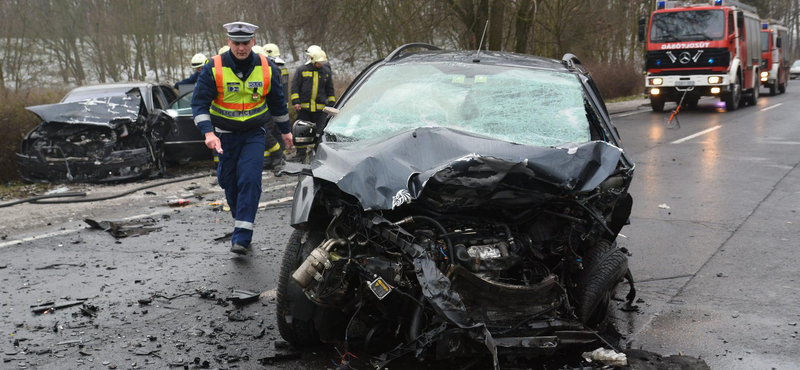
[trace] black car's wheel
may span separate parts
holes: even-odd
[[[662,112],[664,109],[665,101],[664,97],[660,96],[658,96],[650,95],[650,99],[652,110],[655,112]]]
[[[738,75],[732,86],[732,91],[727,93],[723,96],[723,100],[725,103],[727,111],[734,111],[738,109],[740,103],[741,93],[742,89]]]
[[[283,339],[294,345],[312,345],[321,342],[313,324],[312,318],[317,306],[307,299],[301,288],[291,276],[304,260],[315,246],[308,238],[306,232],[299,230],[295,230],[290,237],[282,260],[276,295],[277,299],[276,308],[278,329]],[[301,310],[301,315],[309,319],[306,320],[297,317]]]
[[[625,275],[628,269],[627,257],[614,243],[602,240],[585,252],[583,259],[583,269],[576,277],[577,286],[574,291],[574,297],[576,305],[576,314],[581,321],[590,327],[595,327],[604,321],[608,314],[612,297],[619,283]]]

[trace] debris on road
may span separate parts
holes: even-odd
[[[84,267],[87,265],[84,263],[80,264],[60,263],[55,263],[57,264],[52,264],[41,267],[35,268],[35,270],[39,270],[56,269],[63,266],[80,267]]]
[[[232,295],[226,298],[227,301],[231,301],[235,305],[243,305],[255,302],[259,300],[260,293],[255,293],[250,291],[240,290],[234,290]]]
[[[60,187],[56,189],[51,190],[44,193],[44,195],[51,195],[56,194],[65,193],[69,191],[69,188],[64,186],[65,187]]]
[[[189,200],[184,198],[180,198],[178,199],[173,199],[168,201],[168,205],[171,207],[181,207],[190,204]]]
[[[591,352],[585,352],[581,355],[585,360],[589,362],[596,361],[601,362],[606,365],[617,367],[621,367],[628,364],[626,354],[617,352],[613,350],[607,349],[601,347]]]
[[[38,314],[45,313],[51,310],[56,310],[70,307],[84,304],[88,299],[78,299],[78,300],[59,303],[49,302],[38,305],[31,305],[31,312]]]
[[[156,224],[156,220],[152,218],[147,218],[147,219],[124,221],[98,221],[91,219],[84,219],[84,222],[88,224],[92,229],[100,229],[108,232],[117,239],[133,236],[145,235],[155,231],[159,231],[163,227],[151,227]]]
[[[301,358],[301,353],[295,352],[296,353],[282,354],[278,354],[259,359],[257,360],[260,364],[265,365],[272,365],[276,362],[297,359]]]
[[[670,209],[671,207],[666,204],[660,204],[658,207],[658,208],[663,209]]]

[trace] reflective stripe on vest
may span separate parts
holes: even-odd
[[[222,55],[213,56],[214,66],[214,77],[217,89],[217,98],[212,102],[210,112],[214,115],[237,121],[243,121],[267,112],[266,96],[271,88],[272,71],[265,56],[260,55],[262,66],[255,66],[247,80],[243,81],[234,74],[231,68],[222,66]],[[254,102],[253,95],[258,95]]]
[[[310,102],[312,103],[310,107],[311,112],[316,112],[317,110],[316,103],[315,105],[318,91],[318,85],[319,79],[318,72],[314,70],[313,75],[313,81]]]

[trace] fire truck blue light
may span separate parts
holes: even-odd
[[[658,1],[657,4],[657,9],[665,9],[666,7],[666,1]],[[720,1],[721,3],[721,0],[714,0],[716,1]]]
[[[721,6],[722,4],[722,0],[714,0],[714,5],[717,6]]]
[[[656,60],[656,65],[659,66],[661,65],[661,60]]]
[[[712,58],[711,57],[708,61],[709,64],[713,64],[714,63],[714,59]]]

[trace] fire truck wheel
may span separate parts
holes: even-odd
[[[733,86],[734,87],[733,91],[729,92],[724,95],[723,100],[725,103],[727,111],[735,111],[739,106],[741,95],[741,86],[739,80],[738,74]]]
[[[659,97],[651,95],[650,98],[651,106],[653,111],[656,112],[662,112],[664,109],[665,101],[664,97]]]
[[[750,94],[745,98],[745,102],[749,105],[754,107],[757,103],[760,93],[760,85],[758,85],[752,89],[749,90]]]

